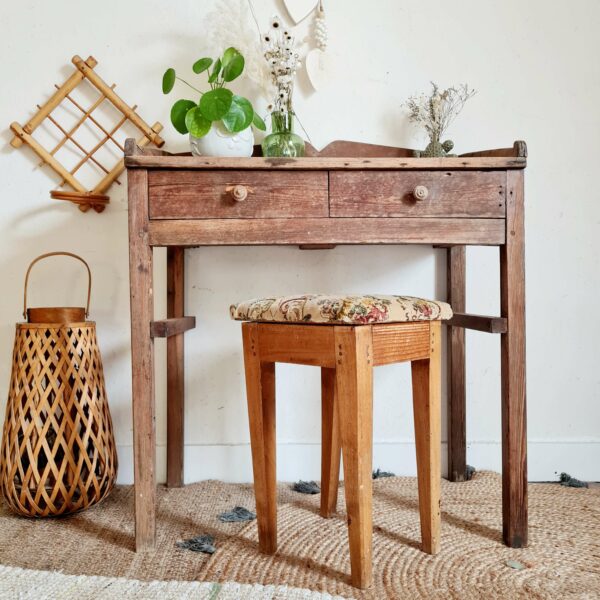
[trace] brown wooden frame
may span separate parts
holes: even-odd
[[[448,297],[458,315],[450,322],[448,347],[449,377],[448,450],[449,478],[457,482],[466,479],[466,409],[464,328],[501,334],[502,390],[503,538],[506,544],[515,548],[527,545],[527,500],[525,378],[524,170],[527,160],[526,143],[518,141],[510,148],[476,152],[453,158],[412,158],[412,150],[336,141],[319,153],[308,146],[307,157],[299,159],[248,158],[241,159],[177,156],[158,150],[138,147],[132,139],[126,143],[125,165],[128,169],[133,392],[136,519],[136,545],[138,549],[154,546],[156,505],[153,347],[154,323],[152,289],[153,247],[165,245],[168,249],[169,319],[183,318],[183,248],[207,245],[297,245],[304,248],[330,248],[338,244],[425,244],[448,247]],[[276,191],[266,178],[255,189],[244,185],[244,174],[275,173],[279,181],[299,170],[307,175],[313,194],[331,193],[328,185],[323,183],[322,172],[362,172],[371,184],[369,173],[383,173],[377,180],[386,183],[361,187],[354,176],[354,193],[360,197],[379,198],[393,209],[392,215],[304,217],[301,206],[294,202],[285,218],[261,214],[262,201]],[[469,245],[488,245],[500,247],[501,315],[491,317],[465,314],[465,249]],[[189,179],[216,199],[215,212],[187,218],[152,218],[156,187],[148,184],[156,171],[176,173],[193,172]],[[168,337],[168,485],[182,485],[183,464],[183,333]],[[444,197],[444,185],[439,176],[430,179],[431,172],[444,172],[449,181],[454,175],[469,172],[471,205],[468,216],[451,214],[431,216],[431,202]],[[416,173],[425,186],[431,181],[434,195],[419,206],[417,198],[406,197],[407,173]],[[502,217],[489,217],[489,170],[501,173],[498,200],[505,208]],[[230,172],[233,185],[215,189],[208,172]],[[258,212],[239,208],[235,202],[253,202]],[[182,187],[174,188],[170,203],[176,207]],[[478,189],[486,198],[478,214]],[[384,182],[388,180],[398,184],[399,194],[394,194],[395,187]],[[360,202],[351,210],[360,211]],[[230,219],[227,207],[232,207]]]
[[[274,554],[277,549],[276,427],[275,420],[275,363],[281,362],[322,367],[322,464],[321,515],[326,518],[336,511],[341,451],[343,453],[345,495],[349,538],[352,585],[367,588],[372,582],[372,469],[373,434],[373,367],[410,360],[411,366],[422,551],[436,555],[440,549],[441,415],[441,321],[431,321],[354,325],[332,324],[305,324],[246,322],[242,324],[242,334],[258,528],[259,548],[263,553]]]
[[[161,148],[165,141],[159,136],[164,126],[158,122],[150,127],[136,112],[137,106],[131,107],[116,94],[114,84],[110,86],[103,81],[94,69],[98,65],[96,60],[92,55],[85,60],[76,55],[71,59],[76,71],[60,86],[55,85],[56,90],[43,106],[37,105],[38,112],[23,126],[14,121],[10,126],[14,134],[11,145],[16,148],[26,144],[40,157],[41,165],[48,164],[61,178],[60,188],[51,191],[50,196],[55,199],[69,201],[76,204],[83,213],[92,208],[97,212],[102,212],[110,201],[106,191],[115,181],[120,184],[118,178],[126,166],[122,159],[108,169],[95,158],[96,154],[109,140],[123,152],[124,148],[116,139],[117,133],[127,121],[143,134],[137,143],[141,147],[152,143]],[[64,137],[49,151],[31,135],[46,119],[56,127]],[[80,111],[81,115],[76,124],[67,131],[52,115],[53,111],[66,99]],[[83,147],[73,134],[86,122],[94,124],[95,128],[104,136],[90,151]],[[105,174],[90,191],[77,179],[76,172],[89,160]],[[69,94],[85,80],[101,94],[87,110]],[[117,123],[107,129],[91,114],[105,101],[108,101],[122,115]],[[69,171],[54,155],[68,141],[79,150],[82,156],[76,165]],[[73,190],[61,189],[66,184]]]

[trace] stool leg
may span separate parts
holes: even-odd
[[[259,353],[258,328],[255,323],[242,324],[247,396],[257,516],[259,540],[259,547],[262,553],[273,554],[277,548],[277,507],[276,470],[276,434],[275,391],[275,363],[261,363]]]
[[[321,473],[321,500],[320,513],[322,517],[328,518],[336,512],[338,492],[341,450],[340,443],[336,393],[336,374],[335,369],[327,368],[321,368],[322,409],[322,450]]]
[[[440,495],[441,473],[440,455],[441,451],[441,360],[440,345],[441,329],[439,321],[432,321],[430,329],[430,358],[411,362],[412,374],[413,400],[418,481],[419,504],[422,542],[422,550],[430,554],[438,554],[440,542]]]
[[[372,391],[373,384],[372,339],[370,326],[358,326],[354,327],[335,327],[337,400],[343,458],[346,503],[349,533],[352,585],[361,588],[369,587],[372,580]]]

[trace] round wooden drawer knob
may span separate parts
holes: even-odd
[[[413,195],[415,199],[419,201],[427,199],[429,195],[429,192],[426,186],[420,185],[419,185],[414,188]]]
[[[241,202],[246,200],[248,196],[249,191],[246,186],[242,185],[236,185],[228,189],[233,199],[237,202]]]

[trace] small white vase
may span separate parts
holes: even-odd
[[[251,126],[239,133],[232,133],[227,130],[221,122],[214,122],[208,134],[203,137],[198,138],[190,134],[190,144],[192,154],[198,156],[229,157],[251,157],[253,153],[254,139],[253,131]]]

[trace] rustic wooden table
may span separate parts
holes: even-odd
[[[466,451],[465,328],[501,334],[503,509],[503,535],[506,545],[522,548],[527,542],[526,401],[525,380],[524,178],[526,143],[516,141],[512,148],[477,152],[450,158],[412,158],[412,150],[336,141],[319,153],[308,147],[305,159],[238,158],[234,159],[174,155],[137,146],[134,140],[127,140],[125,162],[128,172],[135,499],[136,548],[140,550],[155,545],[156,494],[155,453],[154,337],[167,337],[167,485],[183,485],[184,332],[195,326],[195,319],[184,315],[184,251],[186,247],[232,245],[296,245],[302,248],[329,248],[339,244],[423,244],[448,247],[448,299],[456,314],[449,324],[448,347],[449,374],[448,451],[449,479],[462,482],[466,477]],[[499,246],[501,317],[465,314],[465,248],[468,244]],[[154,320],[153,293],[153,247],[167,247],[168,319]]]

